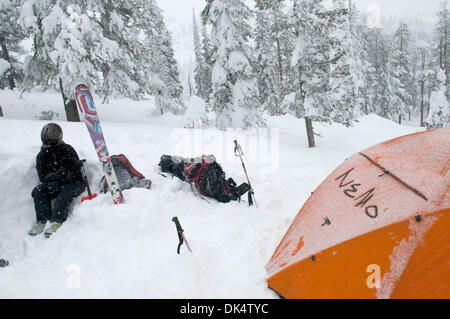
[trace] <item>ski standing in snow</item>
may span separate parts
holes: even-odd
[[[91,93],[87,86],[81,84],[76,87],[75,96],[77,105],[79,110],[83,116],[86,125],[90,135],[100,162],[102,162],[103,171],[105,175],[113,200],[114,204],[124,203],[124,199],[108,150],[94,103]]]

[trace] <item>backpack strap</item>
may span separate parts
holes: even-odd
[[[206,168],[206,167],[210,164],[205,161],[204,160],[201,164],[192,162],[185,165],[183,170],[186,175],[189,182],[194,183],[198,182],[202,173]]]
[[[115,157],[120,160],[125,167],[130,171],[132,175],[137,177],[140,179],[146,178],[144,176],[144,175],[135,169],[130,162],[126,157],[124,154],[119,154],[118,156],[112,155]]]

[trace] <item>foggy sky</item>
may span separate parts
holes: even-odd
[[[441,0],[355,0],[361,12],[364,12],[368,7],[370,5],[374,4],[379,6],[382,16],[391,17],[398,17],[431,16],[435,16],[440,6]]]
[[[379,5],[382,16],[391,17],[422,16],[434,16],[438,10],[442,0],[355,0],[361,12],[365,11],[369,5],[374,4]],[[176,12],[180,14],[185,14],[191,18],[192,13],[192,7],[195,7],[197,12],[201,10],[206,6],[206,0],[157,0],[158,5],[165,11],[172,11],[171,15]],[[254,0],[244,0],[249,4],[253,4]]]

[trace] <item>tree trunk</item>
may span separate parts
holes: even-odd
[[[62,96],[67,119],[67,121],[74,122],[80,122],[80,119],[77,107],[76,102],[73,98],[67,102],[67,99],[64,93],[62,82],[62,81],[61,77],[59,80],[60,88]]]
[[[0,105],[0,117],[3,117],[2,107]]]
[[[80,119],[77,107],[76,102],[74,99],[70,99],[72,100],[69,100],[65,108],[68,122],[69,121],[76,122],[80,122]]]
[[[307,131],[308,143],[310,148],[314,148],[315,146],[314,132],[313,130],[312,121],[309,117],[305,117],[306,131]]]

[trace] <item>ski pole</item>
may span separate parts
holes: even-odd
[[[89,200],[93,199],[98,196],[97,195],[96,193],[92,194],[91,195],[91,190],[89,185],[86,173],[84,166],[84,164],[86,161],[86,159],[82,159],[81,161],[80,159],[80,164],[83,177],[84,180],[87,187],[88,196],[85,196],[81,198],[81,202],[84,202],[85,200]]]
[[[249,185],[250,189],[248,192],[248,198],[249,206],[253,206],[253,200],[256,206],[257,206],[255,197],[253,189],[250,182],[246,168],[244,162],[242,158],[243,154],[241,146],[237,143],[237,140],[234,140],[235,146],[234,150],[235,154],[235,156],[237,156],[240,158],[245,175]]]
[[[179,242],[177,250],[177,254],[180,254],[180,248],[184,241],[186,244],[186,246],[191,253],[193,253],[184,234],[184,230],[183,230],[179,221],[177,217],[173,217],[172,220],[175,223],[179,239]]]

